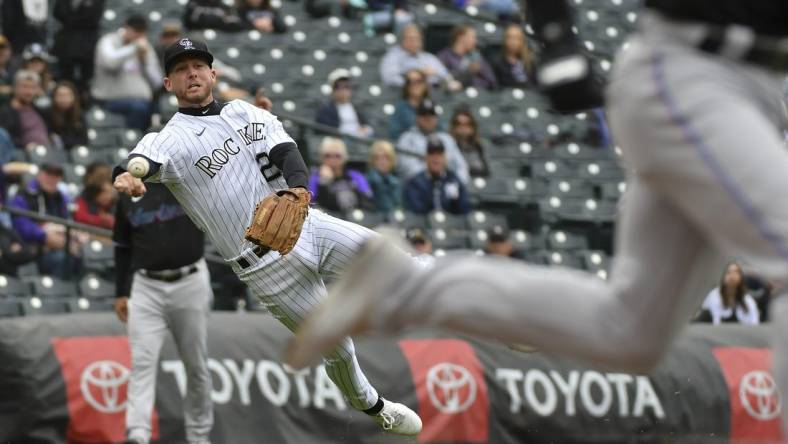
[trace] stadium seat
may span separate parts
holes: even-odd
[[[440,228],[430,230],[430,238],[434,249],[441,249],[445,250],[456,249],[464,249],[469,247],[468,238],[466,232],[454,233]]]
[[[463,216],[450,214],[440,210],[436,210],[431,212],[427,215],[427,219],[429,228],[434,229],[440,228],[450,232],[460,231],[466,229],[466,216]]]
[[[5,298],[21,297],[30,295],[30,286],[26,283],[16,277],[4,275],[0,275],[0,297]]]
[[[40,145],[26,151],[29,162],[39,165],[46,163],[63,164],[69,161],[67,152],[61,149],[50,148]]]
[[[600,270],[609,271],[611,263],[609,257],[604,252],[596,250],[580,250],[576,252],[576,256],[582,260],[585,270],[595,273]]]
[[[426,216],[399,210],[395,210],[386,217],[388,222],[393,224],[402,229],[419,228],[426,229],[428,225]]]
[[[82,146],[78,146],[71,149],[71,161],[73,164],[87,166],[93,163],[98,162],[109,163],[111,160],[112,151],[110,150],[93,147]]]
[[[496,177],[485,178],[477,177],[471,180],[469,184],[469,192],[470,196],[484,203],[494,203],[513,204],[518,202],[518,198],[515,194],[512,188],[512,183],[508,178]]]
[[[84,297],[91,299],[112,298],[116,296],[114,283],[103,279],[99,276],[94,274],[88,274],[81,279],[78,284],[79,290],[79,294]]]
[[[360,209],[355,209],[350,211],[345,215],[344,219],[348,220],[368,228],[374,228],[385,223],[386,219],[384,214],[379,213],[372,211],[367,211]]]
[[[115,147],[122,145],[121,138],[122,130],[114,128],[88,128],[88,140],[89,146],[96,148],[102,148]]]
[[[618,201],[624,193],[626,191],[627,185],[625,181],[618,181],[616,182],[606,182],[601,185],[601,195],[602,199],[610,201]]]
[[[47,299],[36,296],[24,299],[21,305],[22,312],[25,316],[29,316],[51,314],[64,314],[70,312],[70,306],[67,299]]]
[[[577,169],[577,177],[595,181],[596,183],[605,182],[617,182],[624,179],[624,173],[617,163],[610,161],[606,162],[590,162]]]
[[[110,312],[114,311],[114,298],[94,299],[83,297],[74,297],[67,300],[69,311],[73,313],[86,312]]]
[[[592,198],[594,194],[594,190],[591,184],[580,180],[564,179],[560,179],[556,180],[551,180],[548,184],[548,191],[550,195],[557,196],[562,199],[573,198],[581,198],[583,199]]]
[[[110,244],[96,240],[92,240],[82,245],[82,252],[83,264],[86,270],[97,272],[101,274],[114,267],[114,249]]]
[[[49,299],[50,298],[62,298],[74,296],[77,293],[73,283],[61,280],[55,277],[45,275],[40,276],[30,277],[23,277],[23,281],[28,282],[32,287],[32,294],[37,297]]]
[[[22,310],[19,301],[16,299],[0,299],[0,318],[4,318],[15,317],[22,315]]]
[[[508,228],[508,223],[506,218],[503,214],[493,213],[488,211],[478,210],[474,210],[466,217],[468,229],[473,230],[486,230],[494,226],[500,226]]]
[[[548,234],[546,238],[548,248],[555,250],[572,250],[587,249],[588,247],[586,238],[583,236],[561,230],[556,230]]]
[[[578,269],[582,269],[583,265],[579,258],[573,255],[572,252],[556,250],[541,250],[533,253],[531,256],[535,258],[537,261],[550,266],[560,266]]]
[[[125,119],[122,115],[106,111],[98,107],[93,107],[86,114],[87,127],[96,129],[101,128],[120,128],[125,126]]]

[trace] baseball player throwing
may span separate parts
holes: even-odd
[[[372,231],[308,208],[307,169],[294,142],[273,114],[238,100],[223,105],[214,101],[211,89],[216,77],[211,67],[213,59],[205,43],[184,38],[165,50],[165,88],[177,97],[180,109],[159,133],[146,135],[129,155],[128,168],[144,180],[165,183],[195,224],[210,237],[217,250],[272,314],[290,330],[295,331],[307,314],[326,294],[323,277],[338,277]],[[386,431],[415,436],[421,429],[421,421],[417,414],[404,405],[381,398],[360,368],[355,355],[353,342],[347,337],[324,355],[326,372],[343,393],[351,406],[368,414]],[[118,167],[114,186],[122,192],[136,196],[145,193],[145,183]]]
[[[684,0],[646,0],[638,31],[619,57],[607,95],[611,125],[628,167],[628,190],[621,203],[614,268],[609,283],[578,271],[528,265],[505,259],[471,257],[437,265],[429,274],[420,271],[380,237],[371,239],[323,304],[305,324],[290,350],[289,361],[296,366],[345,335],[366,331],[393,332],[414,325],[433,325],[517,343],[531,344],[546,351],[562,353],[598,364],[645,373],[654,366],[700,304],[703,294],[680,297],[703,250],[714,247],[729,257],[739,256],[780,288],[788,282],[788,156],[779,132],[781,78],[787,62],[788,8],[783,0],[764,0],[756,2]],[[781,297],[773,304],[775,331],[774,344],[776,376],[785,396],[788,385],[788,298]],[[566,53],[551,66],[541,66],[542,81],[582,72],[579,60]],[[554,38],[572,25],[544,26]]]

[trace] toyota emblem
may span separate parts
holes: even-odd
[[[446,362],[433,365],[428,371],[426,377],[426,383],[428,395],[432,403],[440,412],[448,414],[456,414],[466,410],[476,401],[477,389],[477,382],[469,370],[461,366]]]
[[[769,373],[764,371],[756,370],[748,373],[743,376],[739,385],[739,396],[742,404],[747,413],[757,420],[766,421],[777,418],[781,412],[781,399],[775,381]]]
[[[126,406],[126,396],[120,389],[128,382],[130,370],[115,361],[103,360],[94,362],[87,366],[81,375],[80,388],[83,396],[87,403],[99,412],[106,413],[117,413],[123,411]]]

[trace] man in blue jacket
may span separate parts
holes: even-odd
[[[470,207],[466,188],[455,172],[448,169],[444,146],[439,138],[432,136],[428,139],[425,161],[427,169],[419,173],[406,182],[404,192],[404,205],[407,210],[419,214],[427,214],[434,210],[441,210],[449,213],[464,215],[470,211]]]

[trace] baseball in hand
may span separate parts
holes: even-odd
[[[128,172],[133,176],[137,178],[142,178],[149,172],[150,166],[149,162],[145,158],[139,157],[134,157],[129,160],[127,167]]]

